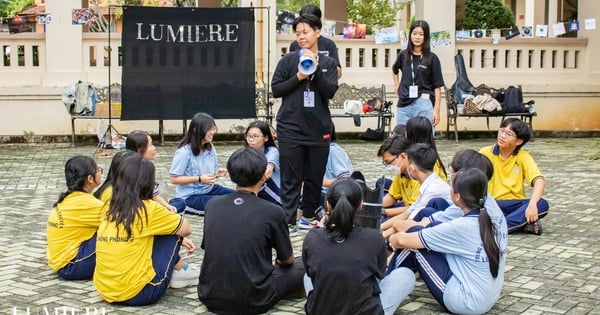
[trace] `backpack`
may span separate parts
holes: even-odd
[[[359,135],[360,139],[370,141],[377,141],[382,140],[384,139],[385,131],[385,125],[379,128],[375,129],[367,128],[367,130]]]
[[[523,98],[522,91],[520,86],[516,87],[510,86],[505,89],[503,95],[502,99],[503,99],[502,103],[501,103],[503,111],[507,113],[521,113],[528,112],[528,110],[525,106],[523,102]]]

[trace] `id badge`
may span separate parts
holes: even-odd
[[[409,88],[409,98],[417,98],[418,96],[418,86],[416,85],[411,85]]]
[[[314,108],[315,104],[314,103],[314,91],[305,91],[304,94],[304,107],[310,108]]]

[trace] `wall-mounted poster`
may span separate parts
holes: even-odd
[[[431,48],[437,48],[435,47],[446,46],[451,45],[452,41],[450,35],[450,31],[440,31],[436,32],[431,32],[431,43],[430,41]]]
[[[548,35],[548,25],[537,25],[536,28],[535,36],[542,37],[547,37]]]
[[[362,39],[366,38],[366,24],[348,23],[344,25],[343,34],[343,38],[348,39]]]
[[[394,27],[390,27],[388,28],[384,28],[376,29],[375,32],[375,43],[378,44],[390,43],[397,42],[398,40],[398,33],[396,28]]]
[[[72,24],[75,25],[81,25],[86,24],[90,25],[94,23],[95,16],[94,11],[93,9],[89,8],[83,8],[79,9],[72,9]]]

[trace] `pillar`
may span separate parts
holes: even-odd
[[[79,80],[84,80],[82,53],[82,25],[72,25],[71,14],[72,16],[72,9],[81,8],[81,0],[62,0],[60,1],[46,1],[46,12],[52,14],[52,22],[46,26],[46,70],[42,84],[45,86],[65,86],[73,83]]]

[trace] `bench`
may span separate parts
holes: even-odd
[[[93,116],[75,115],[70,115],[71,125],[71,135],[73,148],[76,144],[75,125],[75,120],[80,119],[94,120],[105,119],[109,119],[108,112],[108,100],[109,86],[97,90],[98,101]],[[264,86],[262,87],[256,86],[256,97],[255,97],[257,117],[262,118],[272,126],[273,112],[272,114],[273,101],[268,100],[267,90]],[[110,88],[111,98],[111,106],[112,114],[110,118],[116,120],[120,120],[121,96],[121,85],[117,83],[113,83]],[[158,127],[160,143],[162,146],[164,143],[164,133],[163,120],[159,120],[159,127]],[[187,133],[187,120],[183,120],[182,127],[182,134]]]
[[[532,140],[533,138],[533,117],[538,116],[535,111],[531,112],[509,113],[505,112],[491,113],[459,113],[457,109],[457,105],[454,100],[451,89],[444,87],[447,109],[447,116],[446,135],[449,140],[450,138],[450,127],[452,126],[454,130],[455,141],[458,143],[458,127],[457,122],[459,117],[472,118],[486,118],[487,127],[489,131],[490,118],[497,117],[501,117],[501,122],[507,117],[518,117],[527,124],[528,124],[532,133]],[[532,100],[524,104],[532,105],[536,102]]]
[[[389,110],[391,102],[386,101],[386,96],[385,85],[381,85],[380,87],[358,87],[349,85],[345,83],[341,83],[333,98],[329,101],[329,108],[332,110],[331,113],[332,118],[353,118],[352,115],[344,112],[344,101],[349,100],[359,100],[364,104],[375,98],[380,98],[382,106],[382,111],[375,111],[367,113],[362,113],[358,116],[362,118],[377,118],[377,129],[384,128],[388,128],[388,133],[391,132],[392,126],[392,121],[393,113]]]

